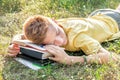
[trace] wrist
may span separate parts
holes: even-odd
[[[66,64],[71,65],[77,63],[84,63],[84,58],[83,57],[73,56],[68,56],[70,57],[66,58]]]
[[[85,56],[77,57],[79,56],[68,56],[70,57],[66,58],[66,64],[70,64],[69,65],[77,63],[82,63],[80,64],[86,63],[84,64],[88,63],[87,57]]]
[[[65,56],[65,64],[71,65],[72,61],[73,63],[73,58],[72,60],[71,56],[67,56],[66,58]]]
[[[84,54],[82,57],[84,61],[82,62],[86,64],[87,62],[87,58]]]

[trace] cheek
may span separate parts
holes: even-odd
[[[49,32],[46,36],[45,40],[44,41],[45,44],[52,44],[54,42],[55,38],[55,36],[56,36],[54,32]]]
[[[61,37],[56,37],[55,42],[54,40],[54,44],[58,46],[62,46],[64,41]]]

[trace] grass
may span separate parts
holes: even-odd
[[[13,36],[22,32],[22,25],[26,18],[32,15],[39,14],[47,16],[52,18],[59,19],[57,18],[76,17],[85,17],[87,16],[94,10],[102,8],[115,8],[119,4],[119,0],[28,0],[30,1],[22,0],[0,0],[0,54],[7,54],[7,48],[11,41]],[[11,58],[7,58],[2,55],[0,55],[0,80],[2,80],[2,78],[5,80],[120,80],[120,62],[116,63],[112,62],[107,65],[106,64],[102,65],[94,64],[77,64],[69,66],[67,65],[55,63],[57,64],[54,66],[49,66],[46,68],[36,71],[32,70],[17,62]],[[110,51],[114,52],[118,54],[120,53],[120,39],[109,42],[107,42],[102,44],[103,46],[104,47]],[[71,55],[71,53],[69,52],[67,53]]]

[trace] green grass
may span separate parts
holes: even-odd
[[[30,1],[24,0],[0,0],[0,54],[6,54],[7,52],[7,48],[11,41],[13,36],[22,32],[22,25],[26,18],[32,15],[39,14],[47,16],[52,18],[59,19],[57,18],[76,17],[86,17],[94,10],[102,8],[116,8],[119,3],[120,3],[119,0],[28,0]],[[5,80],[120,80],[120,62],[116,63],[114,63],[112,62],[107,65],[89,64],[78,64],[72,65],[70,66],[61,64],[57,64],[54,66],[50,66],[46,68],[36,71],[32,70],[17,62],[11,58],[7,58],[3,56],[0,56],[0,80],[1,80],[1,75],[4,79]],[[102,44],[105,48],[112,52],[114,52],[118,54],[120,53],[120,39],[109,42],[107,42]],[[70,52],[67,54],[71,54]]]

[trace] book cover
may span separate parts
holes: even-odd
[[[54,61],[47,59],[38,59],[28,56],[24,54],[21,54],[17,55],[14,59],[20,63],[31,69],[36,70],[42,69],[48,67],[46,66],[51,66],[55,65]]]

